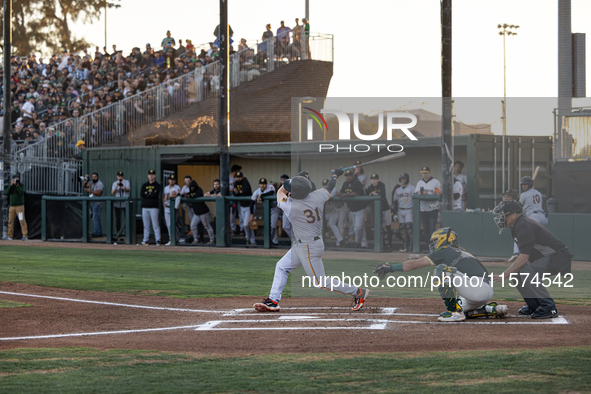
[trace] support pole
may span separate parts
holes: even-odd
[[[218,146],[220,161],[220,176],[221,192],[223,196],[228,196],[231,191],[229,189],[230,161],[229,148],[230,143],[229,122],[229,93],[230,91],[228,83],[229,65],[229,47],[228,0],[220,0],[220,34],[219,38],[220,50],[220,83],[218,95]],[[218,237],[224,237],[227,246],[231,245],[231,238],[230,215],[226,215],[225,225],[222,233],[218,233]],[[224,199],[225,209],[227,212],[229,208],[227,204],[228,200]]]
[[[11,96],[10,84],[11,78],[11,68],[10,64],[11,52],[11,28],[12,0],[4,0],[3,4],[4,10],[3,30],[4,40],[3,53],[4,57],[3,66],[3,85],[5,88],[3,91],[4,113],[3,120],[3,149],[2,153],[3,171],[3,176],[2,205],[3,229],[3,238],[7,238],[8,234],[9,201],[5,191],[10,186],[11,176],[11,167],[12,153],[11,148],[12,144],[11,135],[11,118],[9,109],[12,101]]]
[[[441,39],[442,43],[441,48],[442,108],[442,126],[441,130],[442,142],[441,146],[442,174],[442,205],[444,210],[453,210],[453,176],[451,151],[453,151],[452,128],[452,23],[452,0],[441,0]]]

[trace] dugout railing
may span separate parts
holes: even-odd
[[[42,196],[41,223],[41,237],[42,241],[80,241],[84,243],[90,242],[90,233],[89,235],[91,217],[90,210],[92,203],[101,202],[104,204],[101,212],[101,221],[104,211],[105,223],[103,227],[106,231],[106,243],[110,243],[114,242],[114,236],[119,234],[113,228],[113,222],[114,202],[125,202],[127,205],[124,211],[123,226],[125,234],[125,243],[130,245],[133,241],[133,235],[135,227],[132,219],[133,203],[132,199],[124,197],[78,197]],[[48,202],[53,202],[51,201],[64,203],[71,202],[81,202],[81,237],[69,239],[50,237],[47,236],[56,234],[48,234]]]

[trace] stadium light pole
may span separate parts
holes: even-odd
[[[442,192],[442,206],[444,210],[453,210],[453,165],[452,154],[453,150],[452,125],[452,22],[452,0],[441,0],[441,73],[442,95],[442,111],[441,134]]]
[[[503,135],[502,138],[502,193],[507,189],[505,185],[506,175],[505,165],[506,137],[506,40],[505,36],[513,36],[518,34],[514,31],[520,27],[519,25],[511,25],[504,23],[506,24],[498,24],[497,28],[500,29],[499,35],[503,36],[503,58],[504,80],[504,98],[502,102]]]
[[[9,200],[5,190],[10,185],[12,153],[11,126],[11,118],[9,110],[11,103],[11,90],[8,88],[3,89],[4,112],[3,121],[3,141],[2,160],[3,166],[2,170],[3,178],[3,187],[0,191],[2,195],[3,238],[6,239],[8,235]],[[12,0],[3,0],[4,13],[3,38],[4,43],[3,50],[3,86],[10,87],[11,75],[11,38],[12,28],[11,24],[12,6]]]
[[[108,2],[105,2],[105,25],[104,29],[105,39],[104,46],[106,49],[107,45],[107,8],[119,8],[122,6],[120,5]]]

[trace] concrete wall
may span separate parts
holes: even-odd
[[[478,256],[499,257],[509,258],[513,252],[513,242],[509,229],[505,229],[501,235],[497,234],[499,230],[494,221],[492,212],[473,213],[469,212],[443,212],[442,221],[443,226],[453,228],[458,234],[461,246],[471,253]],[[575,255],[574,260],[591,261],[591,244],[587,236],[591,227],[591,214],[548,214],[548,229],[567,246],[570,252]]]

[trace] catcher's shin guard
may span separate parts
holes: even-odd
[[[488,319],[490,317],[495,317],[504,316],[507,312],[508,309],[506,305],[498,305],[494,302],[484,305],[477,309],[465,312],[466,318],[473,318],[484,317]]]
[[[448,311],[453,312],[461,312],[463,308],[459,304],[457,294],[452,280],[454,275],[458,270],[454,267],[449,267],[445,264],[441,264],[436,267],[434,271],[434,275],[438,277],[441,281],[438,287],[438,291],[444,302]]]

